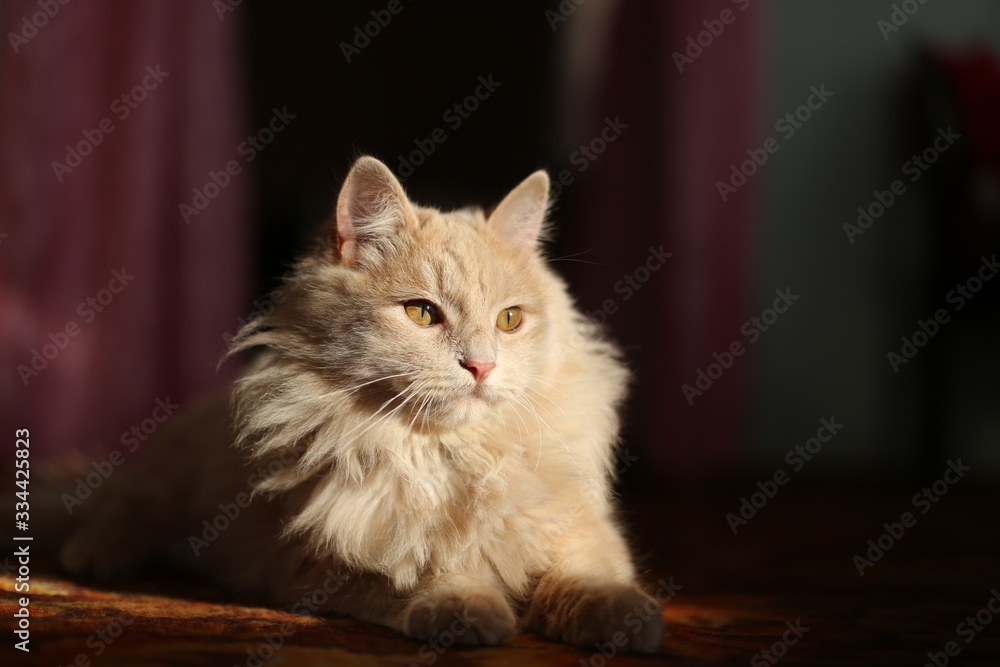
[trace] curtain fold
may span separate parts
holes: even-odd
[[[725,360],[733,342],[748,343],[740,328],[752,313],[755,193],[760,175],[723,199],[716,182],[729,180],[731,166],[747,159],[746,151],[760,146],[762,3],[688,0],[669,3],[638,0],[618,3],[592,134],[596,138],[609,119],[629,126],[588,165],[573,208],[566,214],[585,247],[595,249],[583,259],[597,264],[568,266],[586,311],[595,319],[604,320],[625,348],[638,379],[626,417],[626,440],[643,461],[643,468],[671,479],[726,474],[746,461],[749,353],[735,357],[707,389],[704,379],[698,386],[699,371],[716,375],[717,354]],[[685,384],[701,392],[685,394]]]
[[[237,11],[220,18],[209,2],[127,3],[94,0],[85,3],[53,4],[48,16],[37,2],[8,1],[2,4],[4,48],[0,89],[0,349],[5,378],[0,385],[4,429],[31,428],[33,449],[44,454],[74,451],[97,457],[122,446],[123,435],[137,425],[156,425],[166,403],[183,406],[225,384],[230,370],[215,371],[224,348],[222,335],[235,329],[237,317],[246,315],[250,240],[247,202],[253,179],[245,166],[199,214],[186,221],[180,209],[237,155],[237,146],[246,134]]]

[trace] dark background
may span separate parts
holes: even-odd
[[[538,23],[539,8],[516,3],[496,12],[477,6],[402,2],[403,10],[347,63],[339,44],[357,39],[351,28],[373,21],[370,11],[385,11],[385,6],[354,3],[302,6],[297,12],[276,3],[256,3],[246,6],[249,95],[257,126],[265,124],[273,106],[285,106],[299,114],[291,137],[278,143],[260,162],[259,204],[264,280],[279,273],[330,214],[337,189],[355,156],[371,153],[386,162],[403,180],[412,199],[448,209],[469,205],[493,205],[526,174],[546,166],[553,151],[555,46],[546,22]],[[445,111],[475,91],[480,76],[494,75],[500,93],[482,103],[456,131],[441,118]],[[452,136],[434,149],[408,179],[398,172],[399,158],[417,150],[414,141],[427,141],[436,127]]]
[[[536,168],[571,176],[552,211],[557,235],[547,251],[586,313],[604,322],[635,372],[622,443],[622,516],[645,583],[668,579],[685,587],[662,611],[669,633],[650,663],[619,654],[614,664],[757,662],[796,619],[813,628],[782,664],[919,664],[957,640],[956,623],[983,609],[997,587],[996,481],[1000,472],[997,335],[1000,282],[991,278],[961,312],[946,297],[996,253],[1000,206],[1000,4],[989,1],[648,0],[473,3],[410,1],[348,62],[342,50],[390,1],[321,3],[215,0],[70,2],[48,17],[34,0],[0,1],[0,367],[0,433],[30,429],[33,470],[44,471],[47,458],[91,470],[117,452],[128,467],[160,426],[159,404],[190,406],[229,385],[240,364],[217,364],[238,324],[267,308],[285,268],[327,225],[340,182],[358,154],[374,154],[394,169],[439,127],[448,135],[403,182],[414,201],[443,208],[493,204]],[[136,620],[107,657],[127,664],[244,663],[283,619],[300,629],[283,658],[321,661],[364,652],[380,665],[421,647],[386,629],[347,619],[316,619],[229,604],[191,581],[159,580],[160,573],[111,590],[56,578],[33,593],[36,660],[67,665],[121,609]],[[558,649],[535,636],[519,635],[498,651],[452,649],[447,662],[599,662],[603,654]],[[903,166],[948,127],[961,136],[852,243],[844,227],[906,175]],[[67,175],[52,170],[155,65],[171,73]],[[247,139],[270,123],[275,108],[295,117],[195,215],[183,214]],[[887,357],[942,307],[951,317],[911,360],[894,370]],[[682,391],[735,342],[747,348],[691,405]],[[724,201],[717,184],[776,135],[781,145]],[[473,92],[482,76],[502,83],[456,130],[441,115]],[[779,289],[799,299],[752,343],[741,328],[772,305]],[[659,247],[673,256],[627,299],[614,289]],[[961,645],[964,664],[997,664],[996,621],[971,646]],[[593,143],[611,118],[628,126],[592,160],[579,161],[581,146]],[[787,138],[775,123],[802,109],[810,117]],[[90,322],[78,306],[104,294],[110,300]],[[112,295],[108,276],[123,269],[135,279]],[[823,420],[844,425],[826,443],[814,439]],[[815,88],[833,93],[818,109],[802,108]],[[953,483],[936,482],[960,463],[970,469]],[[11,591],[0,602],[5,619],[20,605]],[[925,514],[914,499],[917,493],[936,493]],[[0,563],[12,592],[16,564]],[[137,428],[143,437],[135,452],[125,446]],[[918,520],[899,535],[904,511]],[[795,451],[818,448],[810,461]],[[609,299],[615,312],[597,316]]]
[[[856,222],[856,206],[870,204],[874,189],[885,190],[909,156],[925,147],[943,119],[961,125],[961,113],[949,107],[950,89],[934,87],[922,55],[927,50],[995,46],[1000,38],[1000,14],[987,2],[945,7],[925,6],[885,41],[876,22],[891,17],[891,3],[770,3],[760,13],[759,109],[733,111],[759,115],[759,138],[774,134],[772,122],[803,102],[807,86],[825,82],[835,96],[759,174],[754,197],[745,319],[770,303],[771,283],[808,291],[802,306],[751,350],[742,449],[727,455],[740,465],[768,468],[808,437],[818,417],[835,415],[849,425],[812,474],[866,476],[938,472],[943,455],[975,456],[977,477],[993,478],[1000,469],[1000,414],[996,409],[996,289],[990,284],[923,354],[894,374],[884,355],[943,303],[945,292],[976,269],[978,254],[993,252],[997,219],[996,205],[982,213],[991,232],[956,251],[955,218],[973,150],[966,140],[923,178],[854,247],[844,241],[843,222]],[[301,239],[327,215],[336,186],[355,154],[373,153],[399,172],[399,161],[442,124],[441,113],[473,90],[478,75],[490,73],[504,84],[404,182],[413,199],[443,207],[494,203],[526,173],[543,166],[556,173],[569,166],[565,126],[593,127],[592,120],[574,119],[565,99],[569,21],[553,30],[539,7],[514,2],[502,8],[411,4],[347,64],[338,47],[381,6],[356,3],[298,11],[263,3],[247,5],[254,118],[262,125],[278,101],[302,113],[292,133],[261,161],[259,200],[263,286],[299,250]],[[596,310],[617,278],[631,268],[621,253],[607,255],[576,227],[589,190],[604,187],[595,168],[561,192],[555,212],[557,235],[549,255],[590,261],[560,264],[585,310]],[[656,326],[658,302],[650,298],[609,325],[640,375],[625,441],[641,449],[681,446],[655,414],[639,414],[680,396],[650,396],[643,345],[671,345],[669,329],[639,335],[623,319]],[[662,94],[658,81],[639,81],[617,61],[605,78],[592,84],[600,92],[622,85],[648,85],[650,98]],[[675,50],[671,34],[647,30],[620,38],[661,45],[648,58]],[[608,148],[656,151],[648,125]],[[647,2],[640,10],[661,22],[669,11]],[[651,175],[643,188],[671,188]],[[660,66],[660,77],[682,76],[668,66]],[[741,421],[741,415],[716,414],[713,419]],[[734,470],[727,460],[718,462],[716,473]],[[727,86],[728,80],[707,80],[703,86]],[[605,16],[613,25],[620,5]],[[705,5],[706,19],[719,14]],[[687,77],[706,76],[692,67]],[[688,371],[704,364],[690,360]]]
[[[238,370],[232,363],[216,372],[222,336],[248,315],[328,221],[339,184],[356,155],[373,154],[394,169],[439,127],[448,135],[403,182],[414,201],[443,208],[492,204],[536,168],[572,175],[552,210],[557,234],[548,251],[586,312],[594,314],[610,296],[619,308],[605,325],[624,350],[637,378],[626,414],[624,446],[643,463],[627,472],[681,484],[772,473],[830,417],[846,426],[801,475],[818,480],[936,479],[951,458],[963,457],[979,481],[995,481],[1000,468],[1000,413],[997,409],[997,285],[991,282],[909,362],[894,372],[886,357],[946,302],[946,294],[995,252],[1000,192],[997,139],[1000,8],[991,2],[913,3],[897,30],[883,30],[899,4],[888,2],[693,2],[433,3],[410,0],[348,62],[343,49],[388,3],[272,3],[248,0],[236,5],[200,3],[65,6],[24,45],[4,51],[3,283],[4,424],[35,423],[43,449],[105,453],[165,395],[188,405],[225,385]],[[64,182],[52,178],[51,163],[156,61],[175,72]],[[139,271],[136,283],[28,385],[18,371],[122,263]],[[276,107],[296,116],[203,214],[186,225],[176,211],[248,134],[265,127]],[[901,166],[949,125],[963,138],[852,244],[843,229],[901,174]],[[775,122],[802,105],[816,86],[834,93],[726,203],[716,184],[775,132]],[[740,327],[772,304],[776,289],[788,289],[801,299],[691,405],[682,393],[732,342],[747,342]],[[613,289],[660,245],[674,257],[625,303]],[[474,92],[480,77],[491,77],[502,85],[454,130],[441,115]],[[583,170],[572,157],[616,117],[629,127]],[[676,59],[727,10],[736,18],[679,72]],[[0,2],[8,34],[36,11],[32,3]]]

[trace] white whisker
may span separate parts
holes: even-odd
[[[387,413],[383,415],[377,420],[367,426],[342,446],[347,447],[355,442],[368,431],[382,423],[397,413],[411,400],[417,396],[417,392],[423,383],[418,383],[414,385],[410,385],[383,404],[376,413],[367,419],[365,423],[373,419],[388,405],[393,401],[404,396],[405,394],[409,394],[400,404]]]
[[[541,457],[543,440],[541,426],[543,421],[535,410],[518,399],[517,394],[511,394],[510,398],[530,413],[535,418],[538,429],[538,438],[539,442],[538,453],[535,466],[536,471]]]
[[[551,399],[551,398],[542,392],[538,390],[533,387],[528,386],[526,389],[533,392],[539,396],[550,402],[554,407],[558,409],[567,420],[571,420],[570,416],[567,414],[560,404]]]
[[[363,387],[382,381],[399,377],[404,377],[416,374],[420,371],[410,371],[408,372],[395,374],[382,377],[371,380],[349,387],[336,389],[326,393],[313,397],[312,400],[316,400],[337,394],[353,392]]]

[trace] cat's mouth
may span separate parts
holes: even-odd
[[[484,386],[481,382],[463,391],[457,395],[456,403],[462,407],[472,407],[493,405],[496,400],[495,392],[490,388]]]

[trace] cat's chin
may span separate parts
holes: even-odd
[[[486,418],[491,411],[496,409],[497,400],[491,393],[477,387],[467,392],[464,392],[447,401],[435,415],[433,420],[439,428],[451,429],[475,423]]]

